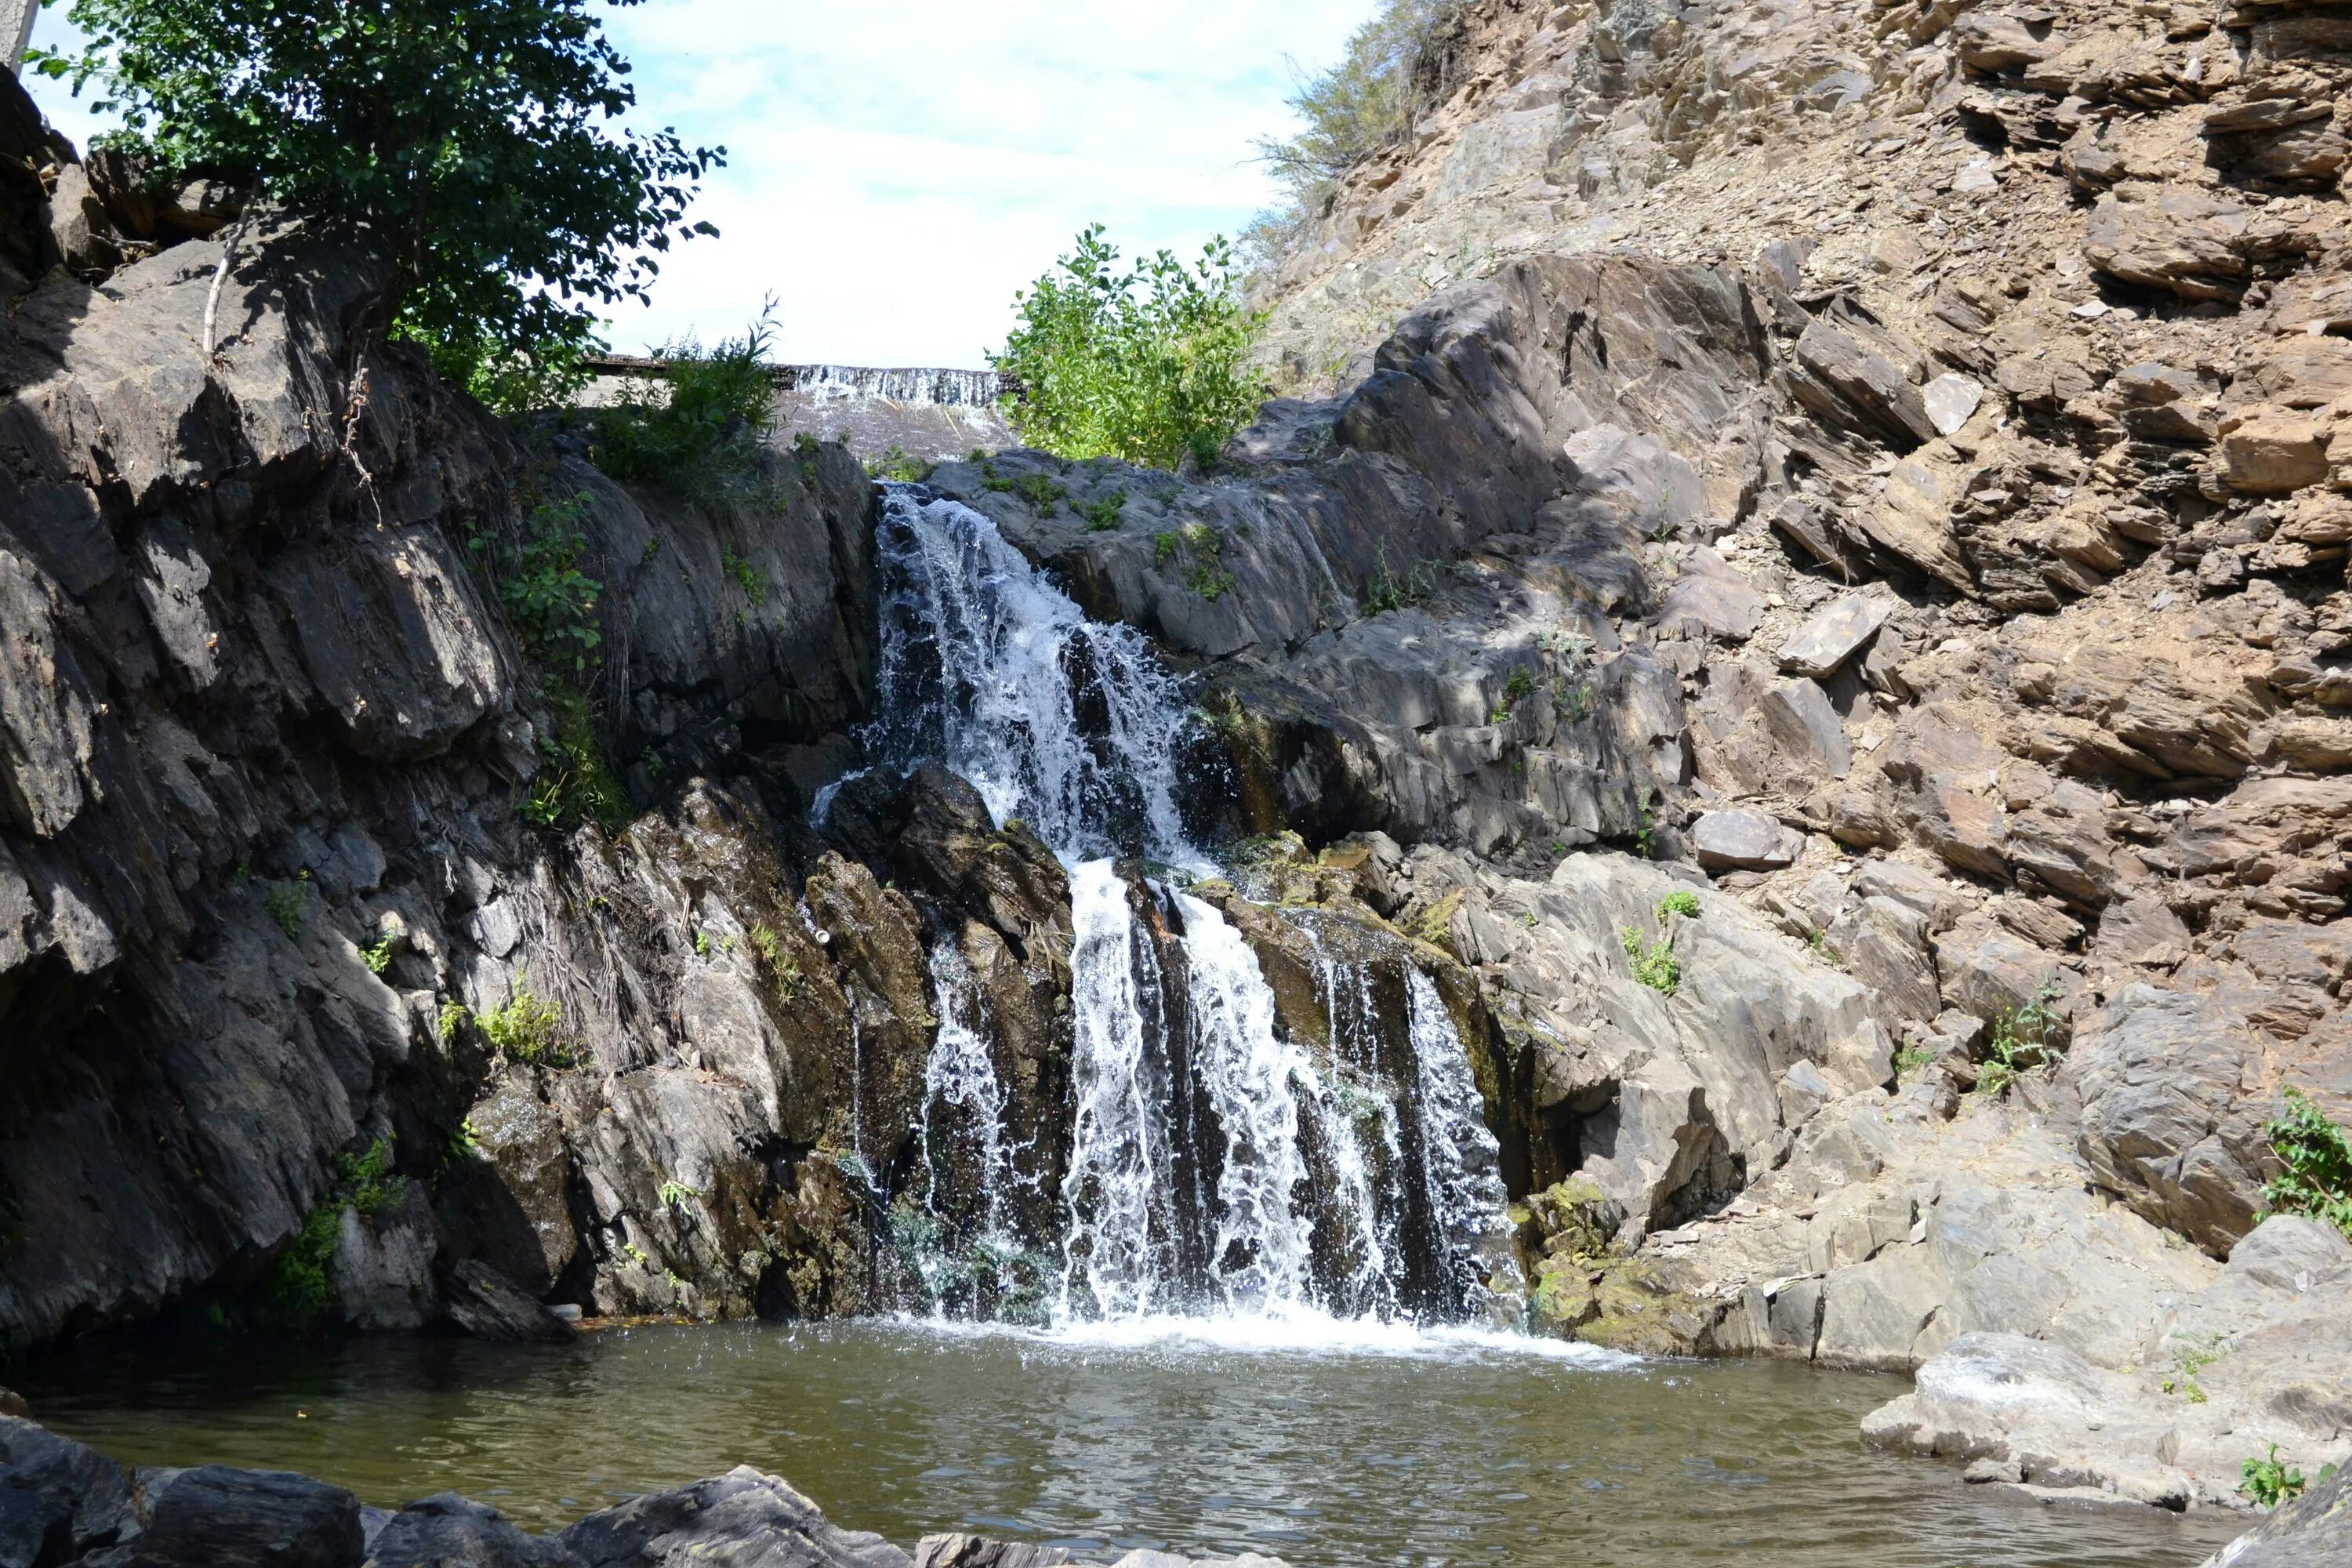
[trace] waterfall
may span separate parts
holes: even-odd
[[[1059,1323],[1188,1314],[1448,1320],[1476,1313],[1508,1236],[1497,1151],[1463,1045],[1433,984],[1392,936],[1339,955],[1302,919],[1330,1027],[1326,1040],[1292,1038],[1253,943],[1210,899],[1139,876],[1134,862],[1155,865],[1176,884],[1217,869],[1187,838],[1179,811],[1179,763],[1192,722],[1182,688],[1132,627],[1094,623],[979,511],[905,485],[886,487],[877,542],[884,576],[878,717],[861,735],[870,767],[905,770],[935,760],[971,781],[999,824],[1022,817],[1068,870],[1074,935],[1067,1145],[1058,1180],[1060,1236],[1016,1237],[1004,1192],[1013,1174],[1002,1131],[1007,1106],[968,968],[951,941],[934,946],[930,971],[940,1024],[926,1068],[926,1105],[918,1131],[925,1182],[914,1270],[932,1308],[982,1313],[1013,1288],[1003,1260],[1025,1245],[1058,1247],[1058,1279],[1043,1279],[1040,1310]]]
[[[985,515],[910,486],[887,486],[877,538],[885,582],[878,719],[862,736],[868,756],[884,766],[937,760],[974,784],[1000,825],[1017,815],[1066,861],[1124,853],[1177,865],[1205,865],[1186,842],[1177,806],[1178,759],[1192,721],[1179,683],[1161,668],[1141,635],[1129,626],[1096,623],[1009,544]]]
[[[782,390],[798,393],[814,401],[880,401],[929,406],[974,406],[992,409],[1003,396],[1004,377],[994,372],[927,368],[889,369],[829,364],[782,366],[778,378]]]

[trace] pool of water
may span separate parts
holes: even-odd
[[[786,1477],[841,1522],[910,1545],[924,1532],[961,1529],[1060,1544],[1097,1558],[1141,1545],[1194,1552],[1265,1552],[1307,1568],[1372,1563],[1680,1568],[2168,1568],[2196,1563],[2240,1528],[2228,1515],[2044,1507],[1965,1486],[1949,1468],[1866,1451],[1856,1438],[1861,1415],[1906,1389],[1904,1381],[1766,1363],[1642,1363],[1538,1341],[1260,1321],[1215,1327],[1160,1324],[1049,1336],[911,1323],[638,1328],[594,1332],[568,1346],[518,1348],[453,1340],[368,1339],[319,1346],[95,1344],[10,1373],[44,1422],[128,1461],[296,1468],[336,1481],[383,1507],[456,1489],[543,1529],[623,1498],[749,1464]]]

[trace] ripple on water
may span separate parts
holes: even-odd
[[[122,1458],[142,1463],[216,1461],[320,1473],[387,1506],[446,1489],[472,1493],[542,1529],[625,1496],[750,1464],[786,1476],[838,1520],[908,1544],[927,1530],[968,1529],[1060,1545],[1098,1558],[1141,1545],[1198,1552],[1270,1552],[1305,1567],[1478,1562],[1519,1568],[1591,1562],[1618,1568],[2188,1568],[2235,1532],[2227,1517],[2049,1510],[1962,1486],[1951,1469],[1863,1449],[1856,1423],[1905,1382],[1778,1363],[1654,1363],[1475,1329],[1345,1322],[1303,1311],[1259,1319],[1162,1320],[1040,1331],[917,1321],[638,1329],[593,1334],[569,1347],[492,1347],[463,1341],[371,1340],[308,1348],[222,1341],[207,1346],[88,1345],[11,1374],[46,1421]]]

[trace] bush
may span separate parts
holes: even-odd
[[[1263,321],[1241,303],[1239,270],[1230,246],[1220,237],[1208,244],[1197,267],[1188,267],[1164,250],[1122,272],[1118,250],[1104,242],[1099,224],[1077,236],[1076,249],[1015,299],[1020,321],[992,365],[1015,382],[1005,410],[1024,442],[1070,459],[1110,458],[1171,469],[1188,454],[1205,465],[1256,412],[1266,393],[1249,358]]]
[[[337,1179],[327,1198],[309,1214],[292,1243],[278,1257],[263,1293],[266,1315],[297,1327],[309,1325],[332,1303],[333,1293],[327,1271],[339,1243],[343,1212],[353,1209],[371,1219],[397,1205],[402,1193],[393,1171],[393,1144],[389,1138],[377,1139],[363,1153],[341,1157]]]
[[[2286,1168],[2284,1174],[2265,1185],[2263,1195],[2269,1213],[2304,1215],[2331,1225],[2352,1239],[2352,1142],[2345,1128],[2330,1121],[2305,1091],[2291,1087],[2285,1090],[2285,1110],[2265,1129],[2272,1149]]]
[[[1384,0],[1380,12],[1351,36],[1338,64],[1300,82],[1288,103],[1306,123],[1295,139],[1261,138],[1258,152],[1291,189],[1287,208],[1260,216],[1244,240],[1264,252],[1277,250],[1304,220],[1318,214],[1336,181],[1372,155],[1409,136],[1420,117],[1445,99],[1457,85],[1464,59],[1465,0]]]
[[[481,1014],[477,1022],[494,1047],[516,1062],[561,1068],[572,1065],[572,1052],[562,1030],[561,1011],[554,1004],[541,1000],[520,980],[511,998],[504,1006]]]
[[[608,475],[624,480],[673,485],[695,500],[715,504],[753,498],[758,492],[756,475],[772,418],[773,387],[766,360],[773,331],[773,300],[744,332],[707,349],[690,337],[656,351],[667,365],[660,381],[631,384],[616,404],[595,412],[593,461]]]
[[[2303,1495],[2309,1483],[2297,1467],[2284,1463],[2278,1458],[2278,1444],[2270,1444],[2266,1457],[2246,1458],[2242,1465],[2242,1484],[2238,1490],[2258,1507],[2269,1511]],[[2321,1468],[2316,1479],[2324,1486],[2335,1478],[2338,1468],[2331,1465]]]
[[[2025,1076],[2051,1066],[2062,1053],[2053,1037],[2060,1020],[2055,1005],[2063,994],[2054,979],[2046,983],[2032,1000],[1996,1020],[1986,1059],[1979,1067],[1977,1092],[1996,1098]]]
[[[1670,998],[1678,991],[1682,972],[1679,962],[1673,952],[1671,933],[1663,936],[1644,949],[1643,934],[1637,927],[1627,926],[1622,933],[1622,944],[1632,964],[1633,976],[1640,984]]]
[[[1695,920],[1700,916],[1700,906],[1695,891],[1679,889],[1669,893],[1658,903],[1656,910],[1657,917],[1663,923],[1671,914]]]
[[[97,107],[120,111],[124,128],[104,139],[163,174],[205,174],[306,211],[363,222],[389,249],[394,270],[389,322],[396,334],[430,345],[442,369],[496,396],[564,379],[593,340],[599,308],[646,296],[670,243],[715,229],[683,218],[697,181],[724,159],[723,149],[689,149],[669,130],[643,137],[617,127],[635,102],[626,68],[583,0],[72,0],[68,16],[89,41],[79,57],[38,56],[43,74],[101,84]]]
[[[602,638],[595,608],[603,584],[579,569],[587,541],[578,526],[589,499],[583,492],[561,502],[539,504],[528,513],[518,536],[510,538],[479,528],[467,540],[512,627],[529,653],[541,667],[577,678],[586,675],[595,663]]]

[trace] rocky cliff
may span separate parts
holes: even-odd
[[[2273,1441],[2306,1468],[2352,1453],[2352,1244],[2322,1225],[2261,1216],[2284,1090],[2352,1115],[2344,837],[2352,830],[2347,495],[2331,448],[2351,379],[2335,89],[2352,37],[2324,5],[1487,4],[1472,11],[1475,69],[1416,138],[1354,174],[1278,274],[1273,341],[1301,384],[1198,479],[1012,452],[933,474],[1095,616],[1147,631],[1198,702],[1192,821],[1227,846],[1232,883],[1201,889],[1254,944],[1291,1038],[1337,1037],[1294,931],[1253,909],[1312,910],[1432,974],[1479,1075],[1544,1327],[1634,1349],[1764,1354],[1920,1372],[1918,1392],[1871,1419],[1874,1440],[1970,1459],[1979,1479],[2184,1507],[2232,1500],[2238,1462]],[[14,1096],[0,1111],[1,1325],[20,1340],[239,1297],[325,1205],[343,1307],[357,1322],[536,1323],[541,1300],[602,1312],[846,1312],[894,1300],[889,1207],[915,1181],[926,1057],[946,1011],[926,965],[945,942],[988,994],[993,1066],[1047,1210],[1069,1123],[1070,888],[1045,844],[949,773],[866,774],[812,828],[809,804],[856,763],[878,661],[871,490],[842,453],[776,458],[771,504],[712,510],[607,483],[563,444],[497,430],[364,331],[373,298],[365,237],[266,226],[223,274],[217,353],[201,336],[220,250],[199,191],[134,214],[26,119],[9,198],[7,510],[0,1019]],[[562,719],[492,607],[471,548],[572,497],[604,595],[599,711],[630,798],[624,826],[534,824]]]

